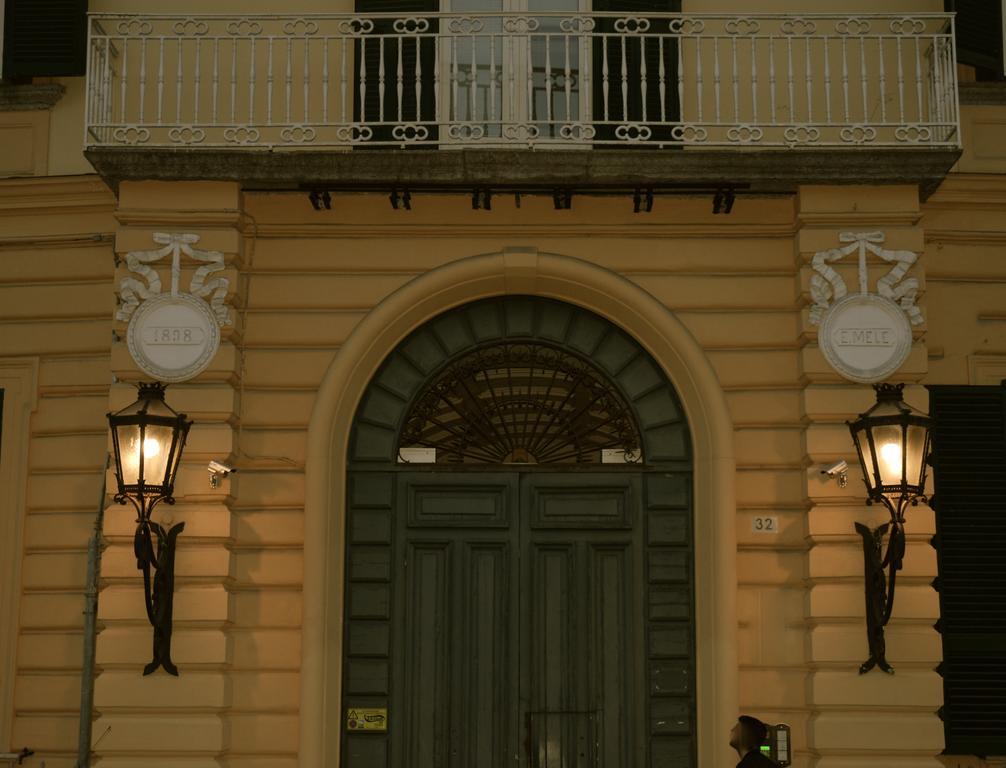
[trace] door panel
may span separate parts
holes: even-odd
[[[406,716],[403,744],[411,764],[419,768],[438,768],[447,764],[446,755],[451,735],[450,700],[451,652],[449,630],[451,625],[449,585],[451,573],[451,543],[424,543],[407,545],[407,594],[405,627],[402,640],[404,687],[401,697],[393,697],[402,704],[395,708],[396,720]]]
[[[527,571],[529,586],[521,591],[527,605],[524,624],[527,628],[525,639],[528,649],[524,672],[528,677],[526,698],[522,703],[526,732],[527,766],[562,766],[584,737],[577,713],[590,711],[579,705],[585,697],[579,688],[583,680],[579,673],[584,661],[579,642],[580,627],[575,625],[582,613],[575,604],[576,554],[574,547],[555,545],[531,548]]]
[[[627,475],[619,473],[602,473],[594,475],[566,474],[560,475],[526,475],[523,480],[524,489],[523,510],[532,529],[580,529],[584,530],[615,529],[631,530],[638,513],[639,495]]]
[[[624,761],[623,756],[632,753],[629,747],[632,740],[631,726],[636,714],[634,702],[637,698],[631,659],[640,657],[633,646],[637,640],[632,631],[631,588],[634,551],[626,547],[621,549],[594,547],[588,575],[592,582],[589,594],[593,602],[589,611],[596,621],[592,635],[595,696],[600,713],[599,752],[603,766],[617,765]]]
[[[484,483],[468,482],[461,488],[455,483],[429,481],[425,479],[407,483],[405,499],[409,529],[454,527],[471,528],[509,528],[511,524],[511,511],[508,506],[513,503],[506,483],[489,480]]]
[[[475,765],[497,768],[513,765],[516,724],[517,637],[516,604],[517,476],[499,473],[455,475],[400,474],[397,485],[396,549],[404,578],[397,609],[406,619],[396,646],[400,672],[393,683],[389,719],[393,726],[392,766],[466,768]]]
[[[521,479],[521,511],[522,579],[522,633],[525,637],[524,694],[527,768],[598,768],[642,761],[642,733],[638,727],[643,663],[641,602],[632,586],[642,582],[642,534],[638,525],[640,498],[639,477],[620,473],[591,474],[526,474]]]
[[[511,612],[511,575],[514,553],[508,543],[481,543],[467,546],[467,578],[458,581],[459,599],[467,602],[467,620],[459,623],[457,629],[462,635],[457,646],[465,650],[461,657],[462,690],[458,701],[464,757],[459,765],[512,765],[513,708],[515,688],[513,668],[516,661],[512,639],[515,616]]]

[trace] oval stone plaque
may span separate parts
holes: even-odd
[[[168,382],[180,382],[194,377],[208,366],[219,347],[220,335],[215,316],[205,302],[190,295],[182,294],[174,296],[163,294],[143,302],[131,317],[127,332],[127,344],[132,357],[141,369],[158,380]]]
[[[904,312],[894,301],[882,296],[870,294],[853,294],[842,298],[828,312],[821,324],[819,334],[819,345],[826,359],[844,378],[861,383],[875,383],[885,379],[897,370],[906,360],[911,350],[912,338],[911,326]]]

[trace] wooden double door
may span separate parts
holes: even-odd
[[[644,639],[644,535],[641,473],[597,467],[591,472],[413,472],[395,474],[393,552],[399,575],[391,599],[389,730],[389,764],[414,768],[612,768],[645,764],[646,654]]]

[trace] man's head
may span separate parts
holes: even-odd
[[[731,733],[730,746],[742,754],[752,750],[758,750],[768,739],[768,727],[761,721],[751,716],[741,715]]]

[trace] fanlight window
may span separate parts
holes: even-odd
[[[583,358],[543,344],[503,343],[471,352],[447,367],[416,399],[408,413],[400,436],[398,457],[400,462],[451,464],[588,464],[638,462],[641,458],[639,434],[627,402],[605,375]]]

